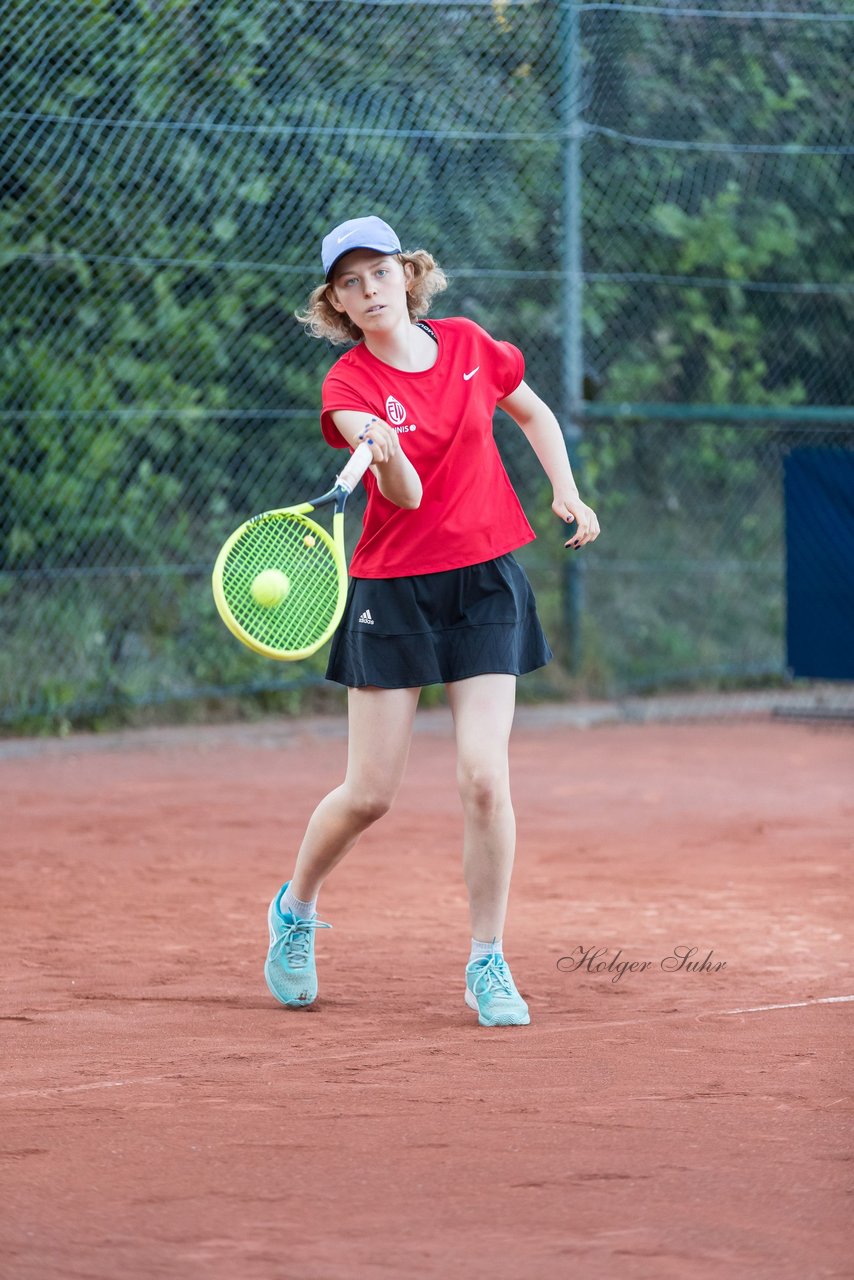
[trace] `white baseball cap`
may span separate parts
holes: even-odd
[[[388,224],[378,217],[373,215],[346,221],[337,226],[323,239],[321,251],[323,268],[327,281],[338,259],[355,249],[369,249],[385,254],[398,253],[402,251],[398,236]]]

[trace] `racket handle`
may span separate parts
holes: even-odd
[[[364,442],[358,445],[350,459],[337,478],[337,486],[345,489],[349,495],[373,461],[372,451],[369,445]]]

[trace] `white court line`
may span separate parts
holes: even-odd
[[[705,1016],[724,1016],[747,1013],[794,1008],[805,1007],[817,1004],[854,1001],[854,995],[844,995],[819,998],[813,1000],[740,1009],[726,1011],[717,1015],[702,1015]]]
[[[100,1081],[68,1086],[59,1085],[55,1086],[47,1086],[41,1089],[31,1089],[0,1095],[0,1101],[10,1100],[31,1096],[44,1097],[56,1094],[63,1094],[95,1090],[115,1088],[161,1082],[171,1080],[178,1080],[184,1077],[173,1074],[168,1075],[150,1076],[125,1080]]]
[[[831,1003],[854,1002],[854,994],[825,997],[803,1001],[720,1011],[663,1013],[646,1018],[576,1023],[570,1026],[535,1028],[524,1031],[526,1041],[550,1034],[565,1034],[583,1030],[594,1030],[645,1025],[688,1018],[698,1021],[709,1018],[806,1007]],[[13,1092],[0,1095],[0,1102],[26,1097],[45,1097],[53,1095],[167,1082],[197,1082],[187,1073],[162,1075],[120,1080],[100,1081],[68,1086],[59,1085]],[[426,1041],[407,1042],[403,1044],[399,1041],[388,1044],[376,1043],[368,1049],[348,1051],[340,1053],[323,1053],[312,1057],[300,1055],[300,1065],[322,1064],[345,1060],[373,1057],[382,1054],[415,1050]]]

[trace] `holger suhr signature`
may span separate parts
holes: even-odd
[[[606,948],[584,947],[580,944],[570,955],[561,957],[557,962],[558,969],[564,972],[578,972],[583,970],[592,974],[610,974],[612,983],[616,983],[627,973],[640,973],[656,967],[665,972],[718,973],[726,967],[726,961],[713,961],[714,951],[710,948],[702,960],[696,958],[699,950],[696,946],[675,946],[669,955],[658,961],[639,961],[621,960],[622,949],[617,950],[609,960],[610,951]]]

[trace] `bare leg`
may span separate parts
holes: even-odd
[[[347,770],[344,782],[321,801],[309,821],[298,855],[291,885],[294,895],[304,901],[313,901],[329,873],[353,846],[364,830],[388,811],[398,791],[408,758],[412,726],[421,689],[396,689],[363,688],[348,690],[349,737]]]
[[[514,714],[516,677],[510,675],[489,674],[447,685],[447,692],[454,720],[457,746],[457,778],[465,815],[463,865],[469,897],[473,937],[485,942],[502,937],[515,852],[515,819],[510,794],[508,756],[509,737]]]

